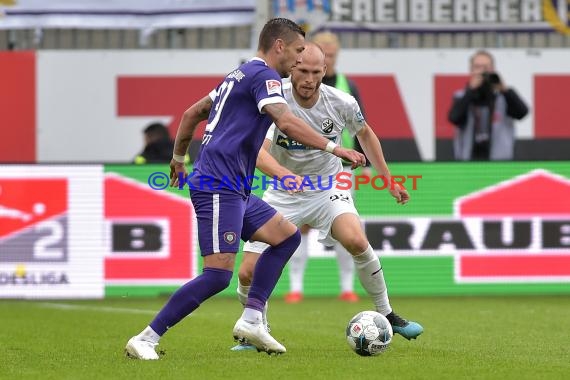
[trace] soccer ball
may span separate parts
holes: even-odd
[[[390,322],[381,314],[374,311],[363,311],[354,316],[349,322],[346,331],[347,342],[354,352],[362,356],[373,356],[378,355],[387,349],[393,337],[393,332]]]

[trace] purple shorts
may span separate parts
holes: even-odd
[[[276,210],[253,194],[246,198],[239,194],[219,193],[211,193],[199,191],[191,191],[191,198],[196,214],[198,225],[198,237],[201,255],[205,256],[214,253],[237,253],[240,245],[240,239],[247,242],[254,233],[276,214]]]

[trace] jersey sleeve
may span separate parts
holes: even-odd
[[[217,87],[215,88],[208,94],[211,100],[214,101],[217,95],[217,89],[218,91]]]
[[[254,77],[252,85],[252,92],[256,100],[257,106],[260,113],[263,113],[263,107],[268,104],[282,103],[287,104],[283,96],[283,92],[281,79],[277,73],[277,72],[271,69],[266,69],[261,71]]]
[[[350,99],[351,99],[346,108],[346,127],[353,138],[357,134],[358,134],[365,124],[365,120],[361,110],[358,103],[355,98],[351,96]]]

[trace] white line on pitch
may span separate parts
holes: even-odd
[[[86,310],[99,312],[122,313],[153,315],[157,314],[157,310],[142,309],[126,308],[120,308],[104,306],[103,307],[83,305],[79,305],[60,303],[46,302],[42,302],[37,305],[48,308],[64,310]]]

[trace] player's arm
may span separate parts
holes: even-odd
[[[279,164],[279,162],[268,152],[271,142],[269,139],[265,139],[262,148],[259,152],[256,163],[257,168],[263,172],[266,175],[270,177],[276,177],[279,179],[289,175],[295,175],[291,171]]]
[[[393,184],[390,171],[386,162],[384,156],[380,141],[371,128],[365,121],[364,123],[364,127],[358,132],[357,137],[364,152],[377,172],[384,177],[389,185],[391,194],[398,202],[403,204],[407,203],[409,199],[409,195],[406,190],[400,187],[397,183]]]
[[[177,131],[176,139],[174,144],[173,157],[170,164],[170,169],[171,186],[178,186],[178,173],[182,172],[186,176],[186,169],[184,163],[184,157],[187,152],[195,130],[198,124],[208,118],[213,102],[209,95],[195,103],[185,111],[183,115]]]
[[[298,189],[301,190],[302,177],[298,176],[285,167],[280,164],[269,152],[270,145],[272,141],[266,138],[259,152],[256,164],[257,168],[263,172],[266,176],[282,180],[287,179],[284,183],[285,188],[290,188],[295,191],[289,191],[294,193]]]
[[[282,103],[272,103],[264,106],[263,111],[271,116],[276,126],[288,136],[305,145],[314,147],[318,149],[324,150],[348,161],[353,163],[353,168],[365,165],[366,161],[364,155],[353,150],[342,148],[324,137],[312,129],[306,122],[294,115],[286,104]]]
[[[185,111],[180,122],[175,141],[174,148],[174,154],[176,155],[185,156],[197,125],[208,118],[213,102],[209,95],[204,97]]]

